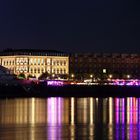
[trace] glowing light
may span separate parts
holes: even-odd
[[[90,78],[93,78],[93,75],[91,73]]]
[[[74,74],[71,74],[71,77],[74,78]]]
[[[110,97],[109,100],[109,124],[112,124],[113,122],[113,98]]]
[[[50,123],[52,125],[56,123],[57,121],[56,116],[57,118],[56,105],[56,99],[54,98],[48,98],[48,123]]]
[[[31,120],[34,125],[35,121],[35,98],[32,98],[31,103],[32,103],[32,107],[31,112],[32,118],[31,119],[33,120]]]
[[[119,122],[119,100],[120,99],[116,98],[115,103],[115,108],[116,120],[116,124],[120,123]]]
[[[127,78],[130,78],[130,75],[127,75]]]
[[[72,96],[71,101],[71,125],[74,125],[74,98]]]
[[[90,98],[90,125],[93,125],[93,98]]]
[[[63,86],[64,85],[63,81],[47,81],[47,85],[52,86]]]
[[[113,77],[111,73],[109,76],[109,78],[112,78]]]
[[[103,69],[103,73],[106,73],[106,69]]]
[[[121,121],[123,125],[125,122],[125,99],[123,99],[125,98],[121,99],[121,108],[122,106],[121,111],[121,118],[122,116]]]

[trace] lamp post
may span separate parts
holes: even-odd
[[[52,74],[52,78],[54,79],[55,75],[56,74]]]
[[[73,74],[71,74],[72,81],[73,80],[74,80],[75,75]]]
[[[91,73],[90,77],[93,83],[93,75]]]
[[[127,78],[128,79],[131,77],[128,73]]]
[[[109,78],[112,79],[113,75],[111,74],[110,73]]]

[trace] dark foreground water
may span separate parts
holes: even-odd
[[[140,98],[107,98],[63,98],[58,97],[54,98],[49,98],[43,99],[39,98],[21,99],[0,99],[0,140],[64,140],[62,139],[71,140],[96,140],[94,139],[100,140],[104,139],[113,140],[125,140],[123,139],[132,140],[136,140],[140,139]]]

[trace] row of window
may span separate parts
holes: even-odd
[[[32,68],[28,71],[31,73],[44,73],[45,71],[45,69],[41,68],[43,69],[37,68]],[[52,73],[57,74],[66,74],[66,69],[54,69],[53,68]],[[48,70],[48,72],[49,72],[49,71]]]
[[[6,65],[14,65],[14,61],[3,61],[3,65],[5,66]]]
[[[52,64],[55,65],[62,65],[60,66],[64,65],[65,66],[66,65],[66,61],[64,60],[55,60],[57,61],[53,61]]]
[[[33,59],[31,58],[29,62],[29,64],[34,65],[32,64],[37,65],[43,65],[45,62],[45,60],[40,58],[36,59],[37,58]],[[16,64],[19,65],[27,64],[28,63],[28,59],[26,58],[17,58],[16,60]],[[59,65],[58,66],[60,65],[61,66],[65,65],[64,66],[66,65],[66,60],[54,60],[52,63],[52,65],[57,65],[55,66]],[[15,61],[13,60],[5,60],[4,62],[3,60],[3,65],[14,65],[15,63]],[[47,65],[51,65],[51,63],[50,59],[47,59],[47,63],[46,61]]]

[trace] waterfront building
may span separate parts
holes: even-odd
[[[92,79],[97,78],[101,79],[114,78],[140,78],[140,55],[138,54],[122,54],[114,53],[110,54],[104,53],[79,53],[77,54],[71,54],[70,57],[70,72],[71,78],[80,79],[85,79],[89,78]]]
[[[30,75],[34,76],[37,78],[43,74],[43,73],[47,73],[54,76],[57,75],[57,76],[62,75],[68,75],[69,73],[69,59],[68,55],[62,52],[47,50],[37,50],[21,49],[17,50],[9,49],[1,52],[0,53],[0,65],[7,68],[12,72],[17,75],[24,73],[26,77]]]

